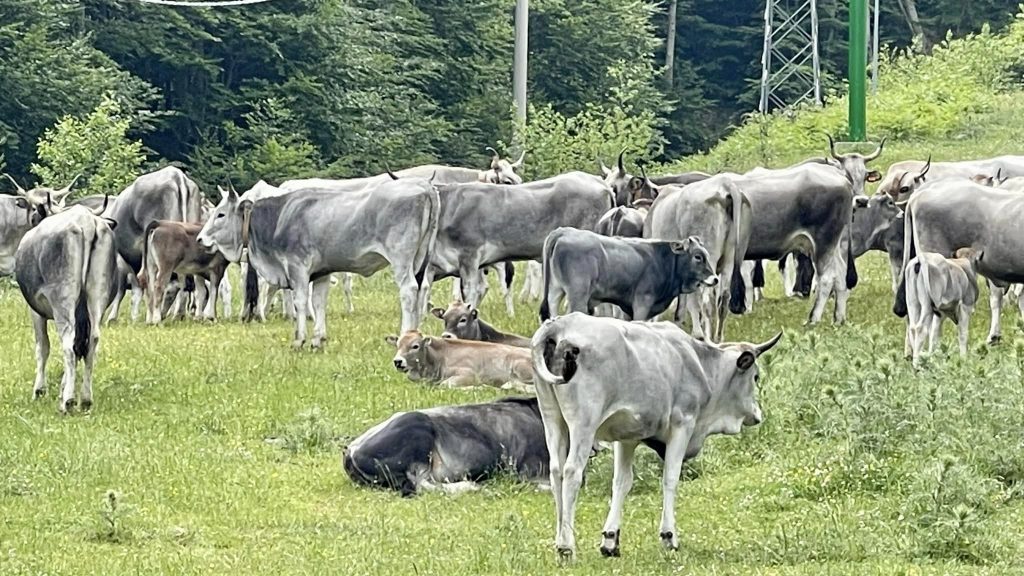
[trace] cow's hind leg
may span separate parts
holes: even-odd
[[[294,319],[296,324],[296,328],[293,343],[293,348],[298,350],[304,346],[306,340],[307,330],[307,322],[308,318],[307,311],[308,299],[310,286],[309,275],[307,271],[298,269],[289,270],[289,283],[292,287],[292,303],[295,307],[294,312]]]
[[[61,413],[67,413],[75,404],[76,363],[77,359],[74,351],[75,329],[75,319],[68,316],[55,307],[54,313],[58,336],[60,340],[64,361],[64,371],[62,382],[61,393],[58,408]]]
[[[346,310],[349,315],[354,314],[353,285],[353,273],[344,273],[342,276],[342,286],[346,303]]]
[[[411,269],[400,270],[395,267],[395,281],[398,287],[401,312],[401,332],[418,329],[423,311],[421,304],[421,288],[416,279],[415,274]]]
[[[959,348],[960,357],[966,357],[968,350],[968,338],[971,310],[969,307],[961,305],[959,308],[957,317]]]
[[[828,301],[834,289],[838,290],[838,280],[839,276],[837,263],[838,259],[832,254],[828,254],[817,260],[817,269],[820,273],[820,278],[814,302],[807,324],[816,325],[821,321]],[[843,310],[843,318],[839,318],[838,295],[835,322],[840,325],[845,319],[845,310]]]
[[[36,376],[33,391],[33,398],[39,398],[45,395],[47,386],[46,377],[46,365],[50,351],[50,343],[46,325],[47,319],[30,309],[35,339]]]
[[[633,461],[637,442],[621,442],[614,443],[614,467],[612,491],[612,497],[609,514],[604,525],[600,550],[604,557],[618,557],[620,553],[620,529],[625,499],[633,485]]]
[[[328,296],[331,285],[330,276],[326,276],[313,282],[311,292],[311,298],[314,320],[313,338],[311,344],[313,348],[319,348],[326,339],[326,312],[328,301]]]
[[[675,519],[675,501],[682,465],[687,447],[693,432],[694,422],[691,416],[680,426],[672,426],[669,439],[666,445],[662,483],[663,495],[663,505],[660,534],[661,543],[666,549],[677,550],[679,545]]]
[[[596,427],[586,426],[577,426],[569,432],[569,448],[562,474],[562,515],[559,533],[556,537],[556,550],[562,558],[574,558],[576,549],[574,529],[575,520],[576,504],[582,483],[584,471],[593,446]]]
[[[989,298],[991,314],[991,321],[990,330],[987,341],[990,345],[995,344],[1001,341],[1001,314],[1002,302],[1004,290],[1000,287],[992,283],[991,280],[985,279],[989,290]]]

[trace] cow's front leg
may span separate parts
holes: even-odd
[[[289,274],[289,283],[292,287],[292,303],[294,306],[294,318],[296,325],[295,335],[293,341],[293,348],[297,350],[302,348],[305,344],[308,315],[307,307],[308,303],[310,284],[308,274],[302,272],[298,272],[294,274]]]
[[[396,271],[395,276],[395,281],[398,287],[401,313],[401,332],[419,329],[422,311],[421,302],[421,287],[417,282],[413,270],[408,270],[400,273]]]
[[[137,322],[139,315],[139,309],[143,299],[144,294],[142,288],[139,286],[134,274],[128,274],[132,296],[131,301],[130,316],[131,322]]]
[[[818,260],[815,266],[816,270],[820,271],[818,284],[814,303],[808,320],[806,324],[811,325],[815,325],[819,323],[823,316],[828,300],[832,293],[837,281],[838,275],[836,268],[836,259],[830,255]]]
[[[667,550],[677,550],[679,546],[678,535],[676,531],[675,514],[675,500],[683,461],[694,427],[693,417],[685,417],[681,425],[672,426],[666,448],[662,481],[663,495],[663,507],[660,534],[661,543]]]
[[[346,302],[346,310],[349,315],[354,314],[353,285],[353,273],[344,273],[342,276],[342,286]]]
[[[311,299],[314,321],[313,337],[311,346],[314,348],[320,348],[326,339],[326,310],[328,302],[328,296],[331,285],[330,276],[326,276],[312,282]]]
[[[958,330],[959,348],[960,357],[966,357],[968,350],[968,339],[971,310],[968,306],[960,305],[957,317]]]
[[[620,536],[621,522],[625,499],[633,485],[633,461],[637,442],[615,442],[614,447],[614,469],[612,491],[612,497],[609,514],[604,525],[600,550],[604,557],[618,557],[620,553]]]
[[[562,515],[559,534],[556,538],[556,550],[561,558],[569,560],[574,559],[576,554],[576,547],[574,529],[576,506],[578,496],[587,462],[593,446],[595,430],[589,426],[578,426],[570,429],[569,438],[570,444],[562,475]]]
[[[30,313],[32,321],[35,338],[36,376],[33,391],[33,398],[37,399],[45,395],[47,386],[46,383],[46,363],[48,359],[50,351],[50,344],[46,324],[47,320],[30,308]]]
[[[470,387],[479,384],[477,377],[470,371],[458,371],[440,382],[440,387],[445,388],[457,388]]]
[[[199,276],[193,276],[194,286],[194,298],[195,310],[193,316],[194,320],[213,319],[207,315],[207,310],[212,303],[215,308],[216,288],[211,281],[208,288],[206,280]]]
[[[990,332],[988,336],[987,342],[990,346],[1001,341],[1001,311],[1003,294],[1004,290],[991,282],[991,280],[985,279],[989,290],[989,298],[991,313],[991,319]]]
[[[233,313],[232,306],[233,295],[231,283],[227,273],[226,267],[222,274],[218,289],[223,307],[223,317],[226,319],[230,319]]]

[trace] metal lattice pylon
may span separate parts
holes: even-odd
[[[764,44],[762,63],[761,96],[759,109],[763,114],[773,109],[786,108],[810,99],[817,104],[821,103],[820,63],[818,44],[817,0],[766,0]]]

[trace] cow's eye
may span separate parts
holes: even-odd
[[[904,186],[900,188],[900,193],[909,193],[910,191],[910,187],[908,186]]]
[[[216,219],[219,219],[225,217],[225,214],[223,213],[219,213],[216,215]]]
[[[459,322],[460,325],[465,324],[467,321],[468,320],[464,317],[460,319]]]
[[[759,383],[760,379],[760,377],[759,373],[754,375],[754,379],[755,383]]]
[[[695,256],[695,258],[697,262],[703,262],[704,260],[704,259],[703,255],[699,254]]]
[[[420,347],[420,345],[418,344],[413,344],[411,348],[413,351],[418,350]]]

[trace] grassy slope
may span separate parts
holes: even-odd
[[[51,357],[50,396],[40,402],[29,401],[34,367],[30,326],[20,294],[4,280],[0,300],[0,574],[322,574],[539,574],[554,570],[552,497],[504,479],[480,492],[455,498],[433,495],[404,500],[392,494],[355,488],[340,471],[339,445],[397,410],[498,397],[497,391],[441,391],[408,382],[389,366],[393,351],[382,340],[397,327],[397,293],[385,274],[357,282],[357,312],[347,317],[337,291],[332,295],[326,353],[291,352],[291,326],[278,318],[266,325],[180,323],[160,328],[123,324],[105,329],[95,388],[96,408],[90,416],[57,417],[54,394],[61,368]],[[936,532],[921,533],[902,513],[924,471],[948,453],[969,461],[975,438],[956,435],[963,423],[984,418],[971,399],[1010,398],[1020,385],[1024,353],[1014,313],[1005,311],[1007,343],[986,354],[987,304],[982,301],[972,324],[972,358],[966,363],[942,355],[926,375],[914,375],[902,360],[902,325],[890,312],[888,268],[875,253],[861,260],[862,286],[852,293],[849,327],[801,328],[809,302],[781,300],[777,274],[769,270],[769,301],[729,326],[730,338],[760,340],[785,327],[787,336],[768,360],[760,390],[767,423],[736,438],[715,438],[688,471],[677,507],[682,548],[676,555],[660,552],[657,535],[660,500],[659,466],[649,450],[638,458],[638,480],[627,503],[623,534],[624,558],[604,561],[596,550],[610,492],[610,453],[594,458],[577,519],[581,558],[567,573],[820,574],[1007,574],[1021,571],[1024,547],[1018,539],[1024,508],[1010,489],[989,503],[989,513],[969,522],[962,554],[931,550]],[[892,144],[887,160],[934,152],[937,158],[973,157],[1020,150],[1024,122],[1010,99],[997,112],[974,123],[976,136],[943,144]],[[852,424],[875,400],[906,412],[877,414],[881,436],[890,436],[899,450],[877,459],[849,452],[864,430]],[[515,320],[506,319],[498,298],[491,297],[483,312],[501,327],[527,333],[535,326],[533,309],[520,308]],[[108,489],[121,493],[117,537],[109,538],[100,512]],[[897,441],[925,427],[950,440],[947,445]],[[264,440],[281,435],[311,447],[293,452]],[[1019,431],[1019,418],[991,424],[995,433]],[[918,400],[934,402],[929,422],[920,414]],[[424,328],[439,333],[436,319]]]

